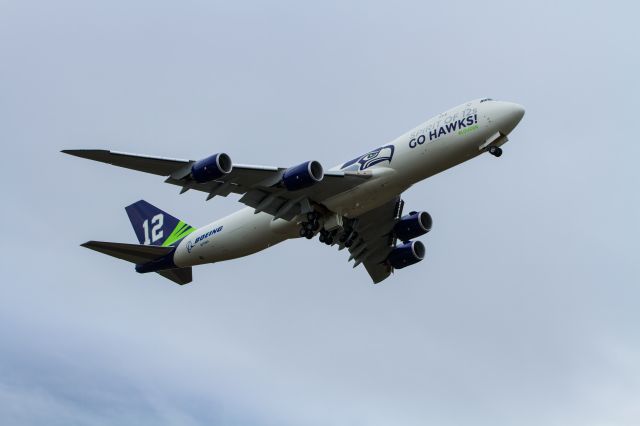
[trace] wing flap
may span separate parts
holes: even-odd
[[[403,202],[398,197],[358,217],[353,227],[358,235],[349,249],[349,261],[354,260],[354,267],[363,264],[374,283],[378,283],[389,277],[393,269],[386,261],[389,254],[393,249],[394,243],[392,231],[397,219],[402,213]],[[344,248],[344,244],[340,244],[339,248]]]
[[[381,263],[372,263],[364,262],[364,266],[371,278],[374,284],[377,284],[383,281],[390,276],[394,269],[385,264]]]

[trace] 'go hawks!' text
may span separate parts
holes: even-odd
[[[472,130],[469,126],[473,126],[477,124],[477,114],[474,114],[462,119],[451,122],[429,132],[428,135],[430,141],[434,140],[449,133],[456,131],[456,130],[461,131],[461,134],[466,133],[466,129]],[[418,145],[421,145],[427,140],[424,134],[410,140],[409,143],[410,148],[414,148]]]

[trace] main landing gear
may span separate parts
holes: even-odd
[[[358,234],[354,229],[357,222],[354,220],[347,221],[343,227],[334,228],[333,230],[328,230],[323,227],[321,228],[320,220],[321,216],[318,212],[313,211],[306,214],[306,220],[300,223],[299,235],[304,238],[311,239],[319,232],[319,241],[330,246],[337,243],[348,248],[352,246],[358,238]]]
[[[330,231],[321,228],[320,232],[319,241],[328,245],[332,245],[336,242],[340,243],[346,247],[351,247],[354,243],[358,236],[357,232],[354,231],[352,226],[348,225],[341,230],[337,229]]]
[[[348,248],[352,246],[358,236],[357,232],[353,230],[354,229],[350,226],[346,226],[343,233],[339,238],[339,242],[344,244],[344,246]]]
[[[320,232],[319,241],[328,245],[332,245],[334,243],[337,232],[338,231],[327,231],[323,229]]]
[[[495,146],[491,146],[488,148],[488,152],[492,155],[496,157],[500,157],[502,154],[502,149],[499,147]]]
[[[320,227],[319,220],[320,215],[314,211],[307,213],[307,221],[300,223],[301,226],[299,231],[299,235],[308,239],[312,239],[315,233]]]

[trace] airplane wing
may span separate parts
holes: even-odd
[[[352,229],[358,234],[348,249],[350,254],[348,261],[354,260],[354,268],[362,263],[375,284],[386,279],[393,272],[393,268],[385,262],[389,254],[395,246],[395,239],[392,232],[393,228],[397,221],[401,217],[404,203],[398,196],[397,198],[356,218]],[[344,243],[337,243],[341,251],[344,247]]]
[[[279,185],[286,168],[280,167],[234,164],[230,173],[205,183],[198,182],[190,178],[191,168],[195,161],[189,160],[147,156],[114,151],[89,149],[91,150],[62,150],[63,153],[135,170],[167,177],[164,182],[182,187],[180,194],[192,189],[207,193],[207,200],[217,196],[226,196],[232,193],[243,194],[239,201],[259,211],[263,211],[279,218],[290,220],[299,214],[310,210],[310,201],[319,202],[334,195],[355,187],[371,176],[370,172],[340,171],[326,171],[322,181],[310,187],[294,191],[289,191]]]

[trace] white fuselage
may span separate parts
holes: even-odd
[[[483,99],[469,102],[446,111],[404,134],[380,149],[390,151],[389,161],[383,161],[365,169],[372,176],[357,187],[323,200],[315,200],[331,211],[347,218],[354,218],[391,200],[416,183],[481,154],[488,145],[499,146],[506,142],[506,137],[523,117],[524,109],[516,104]],[[290,238],[298,238],[298,221],[273,220],[273,216],[263,212],[255,214],[253,208],[247,207],[195,231],[182,240],[175,250],[174,261],[177,266],[183,267],[238,258],[257,252]],[[356,170],[357,164],[344,163],[330,170]]]

